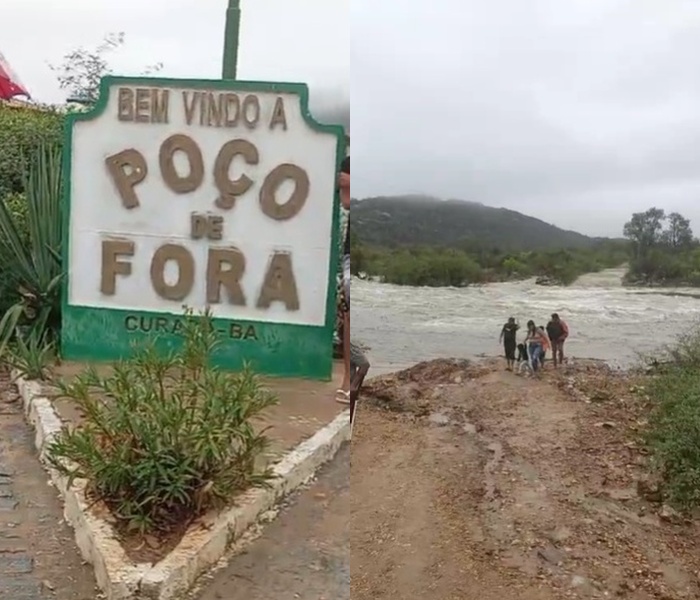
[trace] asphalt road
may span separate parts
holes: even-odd
[[[201,600],[350,600],[349,491],[350,449],[347,443],[332,461],[319,472],[317,479],[310,487],[300,492],[272,523],[267,525],[262,535],[240,554],[234,557],[226,568],[217,572],[196,598]]]

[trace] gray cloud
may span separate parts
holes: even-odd
[[[0,22],[2,26],[0,49],[36,99],[52,103],[66,100],[47,64],[61,62],[61,57],[76,47],[95,47],[107,32],[126,32],[126,45],[112,56],[112,64],[117,74],[138,75],[146,66],[161,61],[164,65],[161,75],[169,77],[216,78],[220,77],[225,15],[228,0],[123,0],[119,2],[100,2],[93,0],[3,0],[0,4]],[[311,111],[348,121],[349,83],[349,10],[346,0],[242,0],[242,17],[238,75],[241,79],[306,82],[311,86]]]
[[[384,194],[423,193],[449,198],[462,198],[519,210],[586,233],[618,236],[630,213],[654,205],[686,214],[700,231],[700,76],[695,58],[700,54],[700,4],[692,0],[529,0],[435,0],[431,2],[354,0],[352,4],[352,95],[354,170],[353,195],[359,197]]]

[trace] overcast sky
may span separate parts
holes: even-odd
[[[353,197],[419,192],[444,198],[467,199],[512,208],[588,234],[618,235],[630,214],[654,205],[686,214],[700,234],[700,1],[689,0],[351,0],[351,93],[354,163]]]
[[[78,47],[94,48],[109,32],[124,32],[127,38],[123,49],[114,53],[111,61],[117,74],[139,75],[145,66],[160,62],[165,65],[160,75],[169,77],[220,78],[224,23],[228,0],[0,0],[0,50],[36,99],[53,103],[66,100],[47,64],[60,63],[63,55]],[[242,0],[241,47],[239,53],[239,78],[278,81],[301,81],[312,85],[311,106],[324,113],[343,108],[347,119],[349,95],[349,0]]]

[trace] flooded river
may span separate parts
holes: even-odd
[[[678,335],[700,320],[700,290],[677,289],[669,290],[632,289],[621,286],[624,269],[610,269],[600,273],[586,275],[573,285],[565,288],[536,286],[533,281],[493,284],[463,288],[415,288],[352,280],[352,338],[367,347],[374,374],[409,366],[423,360],[441,357],[473,357],[498,355],[502,352],[498,340],[500,328],[510,315],[518,318],[523,328],[529,318],[544,326],[552,312],[558,312],[572,330],[567,345],[568,356],[602,359],[623,366],[634,362],[641,353],[646,354],[674,340]]]

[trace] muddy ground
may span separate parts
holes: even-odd
[[[630,600],[668,600],[700,598],[700,527],[660,503],[640,438],[649,408],[641,377],[613,371],[600,364],[580,362],[535,379],[503,371],[502,364],[438,360],[370,381],[353,432],[351,467],[351,595],[353,600],[434,598],[438,600],[551,600],[585,598],[624,598]]]

